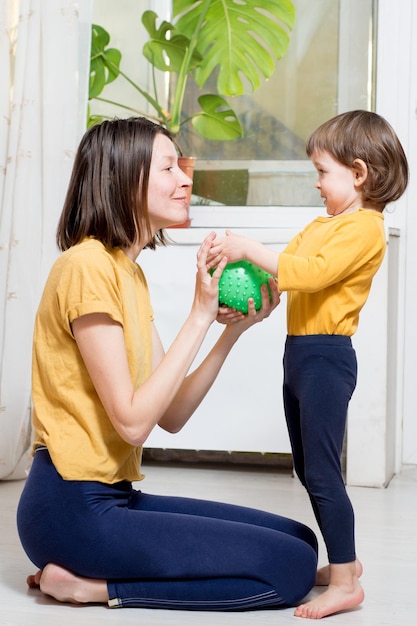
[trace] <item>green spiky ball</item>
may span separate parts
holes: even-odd
[[[224,269],[219,281],[219,301],[220,305],[231,307],[246,314],[248,311],[248,298],[253,298],[256,311],[262,307],[261,284],[268,284],[268,280],[272,275],[248,261],[243,260],[238,262],[227,264]]]

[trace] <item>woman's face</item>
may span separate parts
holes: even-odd
[[[192,185],[192,180],[179,168],[176,150],[172,141],[161,133],[157,133],[154,142],[148,184],[148,210],[151,227],[154,232],[164,228],[185,222],[188,216],[187,189]]]

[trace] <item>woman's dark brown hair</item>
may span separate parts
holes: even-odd
[[[56,239],[58,248],[63,251],[80,242],[86,237],[90,236],[102,242],[106,248],[127,247],[138,241],[148,241],[146,247],[153,249],[159,244],[166,244],[162,229],[152,237],[149,220],[147,197],[150,166],[155,136],[160,132],[172,140],[171,134],[163,127],[143,117],[116,119],[92,126],[83,136],[77,151],[66,197],[57,230]]]
[[[329,152],[337,161],[349,167],[354,167],[354,161],[359,158],[367,165],[368,175],[362,190],[362,199],[383,210],[386,204],[393,202],[401,197],[407,187],[409,175],[407,159],[401,144],[396,134],[388,122],[382,117],[376,113],[363,110],[357,110],[341,114],[327,121],[312,133],[307,141],[306,148],[307,154],[310,158],[314,150]]]

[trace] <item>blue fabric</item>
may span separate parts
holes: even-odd
[[[349,337],[337,335],[287,336],[284,355],[284,374],[283,391],[285,412],[292,449],[295,470],[308,493],[327,548],[329,562],[337,564],[355,561],[354,515],[351,503],[346,491],[341,465],[341,457],[346,424],[348,405],[356,385],[357,371],[356,355]]]
[[[108,585],[110,606],[168,608],[207,610],[237,610],[294,605],[308,593],[314,584],[317,564],[317,539],[309,528],[293,520],[249,508],[187,498],[154,496],[137,491],[127,482],[110,485],[95,482],[63,480],[56,471],[46,449],[37,451],[18,506],[17,521],[22,544],[31,561],[41,569],[49,562],[56,563],[82,576],[105,579]]]

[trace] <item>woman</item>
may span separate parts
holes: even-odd
[[[267,317],[280,301],[275,281],[262,287],[262,308],[257,313],[251,300],[247,316],[230,309],[218,310],[218,282],[226,261],[225,257],[211,277],[205,260],[215,235],[207,236],[197,255],[197,274],[192,309],[166,355],[155,327],[146,282],[136,260],[142,250],[164,242],[163,228],[183,222],[187,211],[186,192],[192,181],[178,168],[175,146],[167,130],[143,118],[105,122],[89,129],[81,141],[57,233],[58,246],[63,252],[51,270],[36,318],[33,349],[33,387],[34,461],[18,507],[18,527],[23,547],[39,571],[27,583],[60,601],[106,603],[112,607],[145,607],[211,610],[237,610],[293,604],[302,598],[314,584],[317,555],[316,538],[310,529],[292,520],[247,508],[183,498],[152,496],[132,488],[132,482],[141,479],[140,462],[142,446],[156,424],[174,434],[184,426],[211,386],[234,343],[246,329]],[[218,318],[226,327],[208,356],[193,373],[187,374],[212,323]]]

